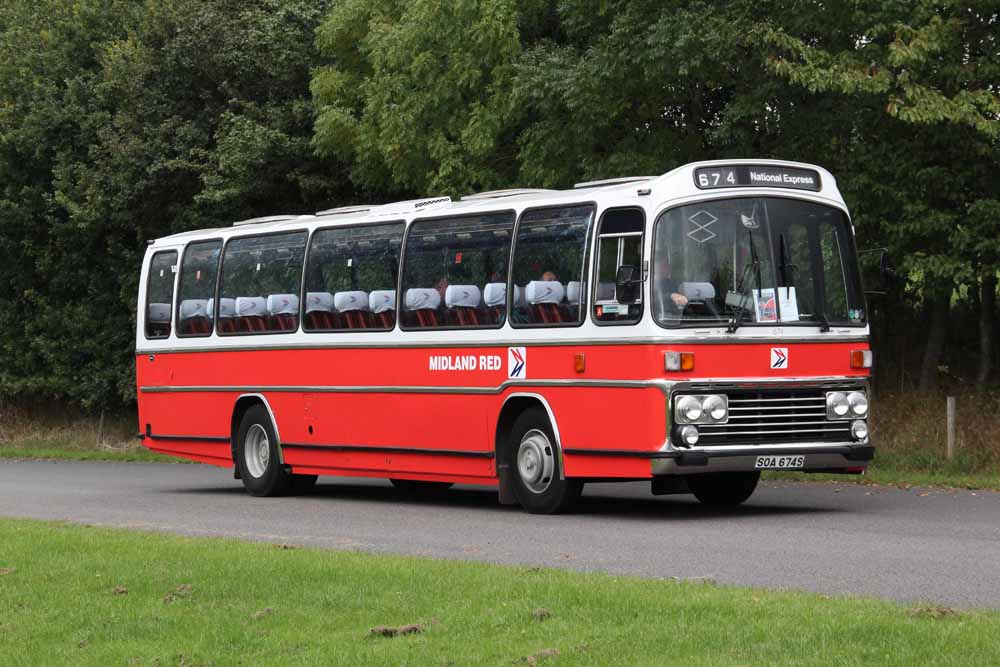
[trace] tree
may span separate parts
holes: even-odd
[[[309,148],[314,114],[307,84],[315,56],[312,35],[325,9],[325,2],[262,0],[256,2],[176,0],[139,4],[98,0],[48,1],[40,3],[13,3],[3,9],[3,75],[0,84],[0,223],[2,230],[0,277],[14,289],[2,307],[4,336],[0,353],[0,392],[8,396],[63,399],[88,406],[118,406],[134,397],[132,358],[138,270],[147,240],[192,228],[229,225],[233,220],[272,212],[306,212],[354,197],[336,162],[315,157]]]
[[[949,311],[954,283],[968,284],[984,292],[979,304],[992,310],[981,317],[981,379],[989,375],[995,338],[993,313],[998,265],[996,236],[1000,187],[993,173],[1000,153],[1000,93],[995,85],[1000,76],[1000,46],[996,33],[1000,17],[994,3],[942,4],[923,0],[912,3],[853,3],[845,16],[852,40],[846,45],[805,39],[777,26],[767,31],[764,40],[776,50],[769,63],[776,74],[811,91],[848,98],[866,113],[856,113],[857,157],[864,160],[853,173],[887,171],[884,166],[867,161],[873,147],[892,146],[898,149],[880,159],[892,165],[887,181],[898,202],[897,215],[883,219],[883,233],[902,260],[905,271],[921,281],[932,323],[921,371],[921,386],[928,389],[935,384],[949,321]]]

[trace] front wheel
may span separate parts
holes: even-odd
[[[540,408],[530,408],[522,413],[514,423],[510,436],[512,458],[511,463],[514,495],[523,508],[530,513],[543,514],[553,514],[569,510],[581,496],[583,484],[579,480],[566,479],[563,475],[553,432],[546,413]]]
[[[760,477],[760,470],[749,472],[734,472],[712,473],[690,475],[687,479],[690,490],[702,504],[714,506],[736,506],[744,502],[754,493]]]

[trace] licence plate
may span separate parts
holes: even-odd
[[[797,456],[757,456],[755,464],[755,468],[760,469],[790,469],[803,468],[805,461],[805,456],[799,455]]]

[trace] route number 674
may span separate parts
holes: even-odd
[[[721,170],[719,171],[702,172],[698,174],[698,182],[701,187],[716,187],[728,185],[737,185],[735,174],[734,170]]]

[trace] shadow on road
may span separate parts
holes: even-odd
[[[244,497],[249,501],[320,504],[334,500],[341,504],[376,503],[390,505],[475,509],[492,513],[521,513],[518,506],[502,506],[498,504],[496,490],[491,488],[461,487],[440,491],[405,492],[377,481],[370,483],[344,482],[321,482],[307,494],[276,499],[251,499],[237,483],[230,486],[162,489],[161,493],[234,497]],[[673,520],[700,520],[712,518],[746,519],[770,516],[783,516],[833,513],[843,511],[836,507],[800,504],[808,502],[806,498],[795,498],[788,505],[749,501],[743,505],[731,508],[719,508],[702,505],[691,496],[685,495],[655,497],[645,496],[614,495],[600,485],[592,485],[570,516],[588,516],[626,520],[668,519]]]

